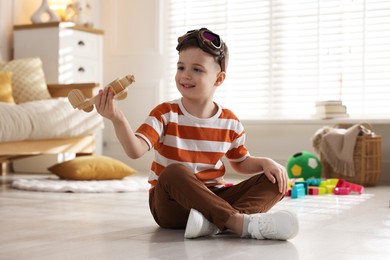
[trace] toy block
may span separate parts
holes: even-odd
[[[337,183],[336,183],[335,179],[328,179],[326,180],[322,182],[321,181],[320,187],[321,187],[325,188],[325,192],[326,194],[330,194],[334,192],[333,191]]]
[[[308,194],[311,195],[319,195],[319,187],[313,186],[309,186],[308,189]]]
[[[321,182],[320,188],[321,186],[324,190],[324,194],[332,193],[333,189],[332,188],[334,187],[323,182],[322,184]]]
[[[318,195],[322,195],[326,194],[326,188],[324,187],[318,187]]]
[[[306,182],[308,186],[320,186],[321,182],[325,181],[323,180],[325,179],[315,178],[309,178],[311,179],[307,179]]]
[[[294,186],[300,184],[302,184],[304,188],[305,194],[306,196],[308,193],[308,186],[306,182],[307,181],[300,181],[296,182]]]
[[[339,179],[338,183],[337,183],[336,187],[345,187],[346,185],[346,181],[342,179]]]
[[[292,186],[294,186],[296,182],[304,182],[305,181],[304,178],[293,178],[289,179],[289,180]]]
[[[291,196],[291,191],[292,191],[290,187],[285,194],[285,196]]]
[[[349,187],[351,190],[352,191],[356,192],[360,194],[362,194],[364,190],[364,187],[361,185],[353,184],[351,183]]]
[[[331,194],[335,192],[334,191],[335,186],[331,185],[328,185],[324,188],[326,188],[326,192],[327,194]]]
[[[302,183],[300,184],[295,184],[292,189],[291,193],[291,197],[292,199],[299,198],[305,196],[305,194],[306,194],[304,185]]]
[[[334,190],[334,194],[337,195],[349,195],[351,191],[348,187],[335,187]]]
[[[337,186],[336,185],[338,184],[339,180],[340,179],[334,178],[329,178],[331,179],[327,179],[327,182],[331,185]]]
[[[340,179],[337,184],[337,187],[345,187],[349,188],[351,192],[356,192],[360,194],[362,194],[364,190],[364,186],[348,182],[347,182],[344,180]]]
[[[324,186],[329,185],[329,181],[328,180],[324,180],[324,181],[320,183],[321,188],[322,187],[326,187]]]

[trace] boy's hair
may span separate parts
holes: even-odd
[[[229,54],[227,44],[221,40],[218,35],[213,33],[205,28],[201,28],[203,29],[190,31],[184,35],[178,38],[178,44],[176,48],[179,52],[179,53],[184,50],[191,48],[199,48],[209,54],[213,56],[215,61],[220,65],[222,71],[226,72],[227,67],[228,63]],[[210,51],[210,47],[207,49],[204,45],[204,43],[200,43],[200,41],[197,36],[193,36],[193,32],[203,31],[207,31],[213,34],[214,35],[218,36],[218,40],[220,41],[220,49],[219,47],[217,53]],[[188,37],[186,36],[189,35]]]

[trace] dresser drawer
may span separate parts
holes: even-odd
[[[96,59],[100,53],[99,54],[100,46],[100,39],[99,35],[74,30],[73,36],[71,37],[70,44],[72,48],[74,57],[79,57],[92,58]]]
[[[93,82],[97,82],[99,79],[99,66],[96,60],[88,59],[83,59],[75,58],[73,65],[73,81],[78,83]]]

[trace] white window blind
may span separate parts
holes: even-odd
[[[242,119],[274,119],[309,118],[315,111],[315,102],[323,100],[342,100],[351,117],[366,118],[390,116],[390,1],[386,0],[224,0],[168,0],[165,19],[166,36],[165,43],[167,58],[167,89],[165,99],[172,99],[181,96],[176,89],[174,79],[178,55],[176,50],[177,38],[189,30],[205,27],[221,35],[229,48],[230,56],[226,82],[216,91],[216,101],[231,109]]]

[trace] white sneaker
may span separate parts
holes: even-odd
[[[184,236],[186,238],[195,238],[203,236],[214,235],[218,233],[218,229],[214,224],[209,221],[198,211],[194,209],[191,209],[187,223]]]
[[[298,232],[299,228],[298,218],[295,213],[288,211],[285,210],[271,213],[265,213],[253,214],[249,216],[250,218],[248,227],[248,231],[252,238],[261,239],[286,240],[290,239],[296,236]]]

